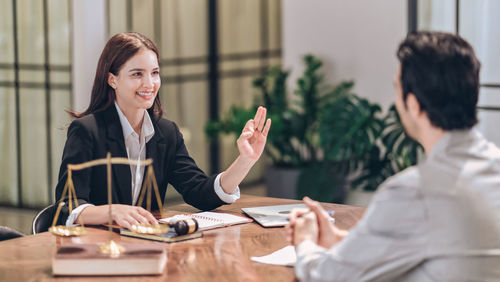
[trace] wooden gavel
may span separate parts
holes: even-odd
[[[183,235],[193,233],[197,231],[199,227],[197,220],[193,218],[187,218],[189,219],[178,220],[173,223],[169,223],[169,226],[173,227],[175,231],[178,235]]]

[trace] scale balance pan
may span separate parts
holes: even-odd
[[[136,224],[138,225],[133,225],[130,227],[130,231],[140,234],[161,234],[166,233],[169,231],[170,227],[169,225],[163,224]]]
[[[58,226],[53,226],[49,228],[49,232],[50,232],[55,235],[60,236],[67,236],[65,237],[74,236],[78,236],[83,235],[87,233],[87,230],[82,226],[71,226],[69,227],[61,225],[56,225]]]

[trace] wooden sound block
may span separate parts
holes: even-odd
[[[111,275],[158,275],[163,273],[167,259],[165,248],[159,244],[141,243],[119,243],[126,248],[124,252],[116,256],[98,253],[99,245],[93,244],[73,244],[75,243],[64,244],[59,248],[53,258],[52,265],[53,275],[72,276]]]

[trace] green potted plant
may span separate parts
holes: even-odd
[[[302,76],[297,81],[297,88],[291,97],[286,96],[286,80],[289,73],[278,67],[271,68],[263,75],[252,82],[259,93],[252,108],[233,106],[219,121],[209,121],[206,126],[206,131],[209,136],[232,133],[239,134],[246,121],[252,117],[258,105],[263,105],[267,108],[269,116],[273,121],[266,148],[266,153],[273,163],[264,173],[269,196],[289,198],[300,198],[306,195],[318,200],[330,202],[341,202],[350,184],[349,177],[355,171],[360,177],[354,179],[353,184],[368,186],[380,180],[378,175],[368,172],[369,165],[392,165],[392,150],[385,150],[383,140],[388,144],[405,132],[388,130],[388,117],[380,117],[382,107],[352,93],[354,82],[344,81],[332,88],[325,85],[320,70],[322,62],[312,55],[304,56],[305,69]]]
[[[297,191],[298,198],[305,196],[324,201],[341,202],[346,192],[351,185],[349,177],[353,171],[361,170],[365,162],[370,154],[378,147],[377,142],[380,138],[385,126],[381,113],[381,108],[378,104],[370,102],[366,99],[358,96],[352,92],[353,82],[343,82],[336,87],[330,99],[322,105],[319,111],[318,126],[316,130],[318,139],[318,143],[323,155],[321,159],[303,170],[298,180]]]
[[[380,141],[366,157],[363,161],[363,166],[353,183],[353,187],[363,187],[364,190],[373,191],[387,178],[402,170],[415,164],[423,154],[423,149],[420,144],[409,138],[406,134],[398,114],[396,110],[395,105],[391,105],[386,116],[384,118],[384,128],[379,138]]]

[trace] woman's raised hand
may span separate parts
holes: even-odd
[[[255,115],[254,119],[250,119],[246,124],[240,136],[237,141],[239,152],[241,157],[255,161],[259,159],[264,149],[266,143],[267,137],[271,124],[271,119],[266,119],[266,108],[262,107],[259,107]]]

